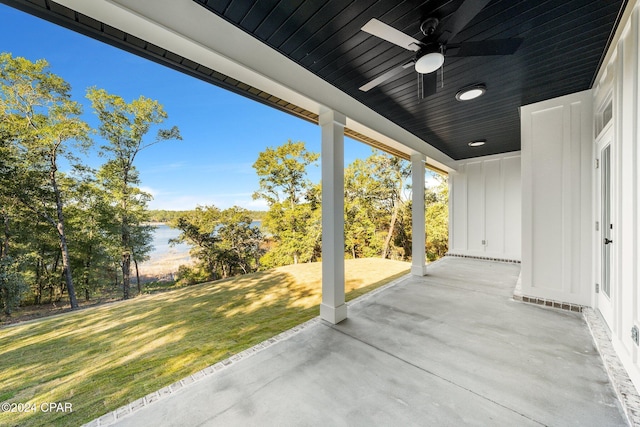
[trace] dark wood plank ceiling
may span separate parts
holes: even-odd
[[[417,39],[423,39],[418,25],[424,19],[433,15],[446,23],[464,0],[377,0],[327,0],[323,1],[287,0],[194,0],[283,54],[343,91],[455,159],[515,151],[520,149],[520,125],[518,107],[591,88],[594,78],[625,3],[625,0],[492,0],[450,43],[519,37],[525,40],[514,55],[458,58],[447,57],[444,66],[444,86],[433,96],[420,100],[417,95],[417,75],[411,68],[366,93],[357,88],[384,72],[413,58],[411,52],[361,31],[361,27],[372,18],[376,18]],[[456,100],[455,95],[460,88],[475,83],[485,83],[488,92],[481,98],[463,103]],[[468,147],[469,141],[487,139],[486,145],[475,148]]]

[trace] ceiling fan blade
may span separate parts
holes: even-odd
[[[373,18],[365,24],[361,29],[361,30],[408,50],[417,52],[420,48],[420,42],[412,37],[374,18]]]
[[[482,56],[501,55],[510,55],[516,52],[524,40],[520,38],[513,38],[511,39],[488,40],[475,42],[466,42],[454,45],[448,45],[446,55],[452,57]]]
[[[444,44],[455,37],[462,29],[466,27],[469,22],[491,1],[489,0],[465,0],[444,24],[440,36],[437,38],[439,43]]]
[[[437,87],[438,74],[440,71],[426,74],[418,74],[419,84],[419,98],[424,99],[436,93]]]
[[[403,71],[408,68],[412,67],[416,63],[413,61],[409,61],[409,62],[397,67],[392,68],[359,88],[362,92],[367,92],[371,89],[381,84],[387,80]]]

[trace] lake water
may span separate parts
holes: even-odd
[[[187,256],[191,247],[189,244],[181,243],[170,247],[169,240],[175,238],[176,238],[180,235],[181,231],[177,229],[172,228],[165,224],[160,224],[155,227],[152,243],[153,249],[150,254],[150,262],[164,258],[168,255],[181,255]],[[250,226],[260,227],[261,223],[260,221],[253,221]]]
[[[164,224],[155,225],[152,242],[153,249],[149,254],[150,259],[140,265],[140,272],[143,282],[151,280],[164,280],[168,279],[172,280],[181,265],[188,265],[194,263],[189,254],[191,246],[187,244],[182,243],[171,246],[168,240],[179,237],[181,231],[170,227]],[[260,222],[253,222],[253,226],[260,226]]]
[[[153,248],[149,255],[149,260],[140,264],[139,268],[141,279],[143,283],[151,280],[173,280],[173,276],[178,270],[181,265],[187,265],[193,262],[189,254],[190,246],[186,244],[182,243],[171,246],[168,241],[179,236],[181,230],[173,229],[165,224],[161,224],[154,227],[151,245],[152,243]]]
[[[170,253],[183,254],[188,254],[190,249],[190,245],[182,243],[171,246],[168,244],[170,239],[176,238],[180,235],[181,231],[177,229],[174,229],[164,224],[160,224],[155,227],[152,244],[154,248],[150,254],[151,260],[163,257]]]

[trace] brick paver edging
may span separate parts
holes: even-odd
[[[640,426],[640,396],[617,355],[610,340],[603,320],[591,307],[584,307],[582,312],[586,322],[590,330],[597,348],[602,358],[606,370],[631,426]]]
[[[452,257],[464,258],[473,259],[484,260],[488,261],[501,262],[521,264],[520,260],[502,258],[498,258],[482,256],[469,255],[450,253],[446,253],[445,256]]]

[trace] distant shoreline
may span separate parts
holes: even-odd
[[[155,226],[155,227],[164,225],[172,228],[168,222],[160,222],[153,221],[149,222],[143,222],[142,225],[145,226]],[[262,223],[262,220],[258,219],[252,219],[252,222]]]

